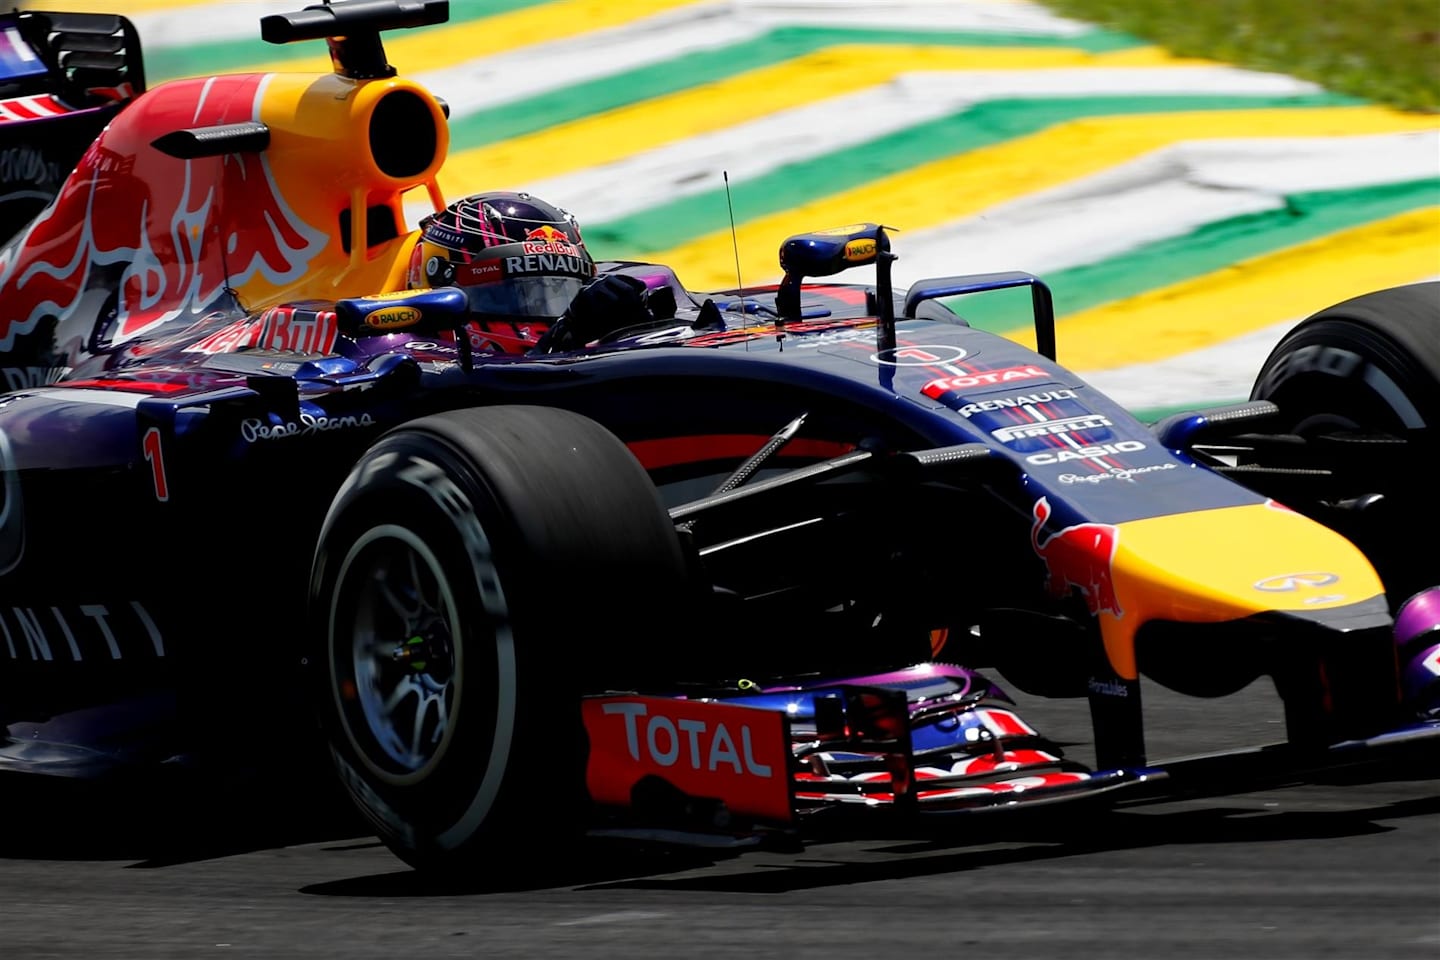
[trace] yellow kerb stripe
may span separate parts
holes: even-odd
[[[23,0],[17,5],[23,10],[113,13],[132,16],[136,14],[209,5],[214,5],[214,0],[126,0],[122,3],[111,3],[81,0]],[[296,9],[303,7],[306,3],[298,3]]]
[[[955,143],[956,155],[746,223],[737,232],[742,274],[750,283],[779,275],[775,251],[788,235],[848,223],[879,220],[902,231],[924,229],[982,213],[990,207],[1109,169],[1165,147],[1190,140],[1267,137],[1327,137],[1436,129],[1440,120],[1373,106],[1350,107],[1236,110],[1117,116],[1073,121],[1029,136],[964,153],[965,144]],[[716,231],[671,250],[643,253],[644,257],[671,264],[693,290],[732,287],[735,270],[732,240],[721,211],[716,212]],[[956,272],[964,271],[963,248],[957,250]]]
[[[611,0],[557,0],[547,4],[469,22],[385,34],[384,41],[387,58],[403,76],[448,68],[476,59],[608,28],[692,4],[697,0],[626,0],[622,3]],[[332,67],[322,44],[316,56],[245,67],[242,72],[328,72]]]
[[[1055,49],[842,45],[692,89],[451,156],[440,179],[447,196],[463,195],[481,184],[517,187],[586,167],[595,167],[674,142],[720,130],[789,109],[892,82],[901,73],[918,71],[1003,70],[1099,66],[1193,66],[1206,61],[1179,60],[1154,47],[1099,55],[1075,49]]]
[[[1368,291],[1440,276],[1440,206],[1413,211],[1350,229],[1260,257],[1241,261],[1209,274],[1066,317],[1058,324],[1057,351],[1060,361],[1070,368],[1090,371],[1154,361],[1206,347],[1273,324],[1300,319],[1331,304]],[[1033,333],[1028,328],[1008,335],[1033,347]]]

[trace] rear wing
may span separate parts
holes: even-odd
[[[17,11],[0,14],[0,242],[8,240],[46,207],[92,140],[124,105],[146,89],[139,35],[127,17],[106,14]]]

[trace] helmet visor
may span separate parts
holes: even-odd
[[[445,273],[453,275],[453,283],[466,291],[470,309],[481,314],[555,318],[564,312],[576,294],[594,275],[594,265],[583,247],[568,242],[534,241],[492,247],[487,258],[462,262],[447,261]]]
[[[466,292],[471,310],[475,313],[535,317],[559,317],[586,282],[576,277],[545,275],[511,277],[501,282],[460,287]]]

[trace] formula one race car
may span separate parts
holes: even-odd
[[[608,261],[581,269],[586,287],[623,277],[645,308],[618,328],[556,348],[564,311],[520,319],[477,298],[535,269],[589,264],[565,222],[534,229],[511,256],[447,264],[404,222],[402,195],[416,189],[446,211],[436,178],[448,145],[444,102],[388,67],[380,33],[444,20],[444,0],[352,0],[261,20],[273,43],[329,38],[334,74],[217,76],[144,88],[125,20],[61,15],[5,14],[0,29],[31,70],[6,80],[6,99],[47,97],[50,111],[3,125],[12,142],[42,142],[75,112],[106,110],[104,125],[46,208],[0,247],[0,347],[12,390],[0,397],[0,770],[71,777],[200,765],[215,755],[267,760],[314,734],[323,739],[347,792],[396,854],[418,867],[461,868],[510,845],[583,830],[705,838],[799,833],[819,817],[967,812],[1089,797],[1150,798],[1284,778],[1429,744],[1440,734],[1440,561],[1414,541],[1431,517],[1430,478],[1440,440],[1440,284],[1422,284],[1360,296],[1301,322],[1262,366],[1250,402],[1145,424],[1057,363],[1050,291],[1028,273],[946,276],[892,291],[890,236],[878,222],[799,233],[781,245],[779,285],[697,294],[662,264]],[[1286,741],[1230,755],[1158,763],[1146,753],[1140,677],[1187,695],[1219,698],[1269,675],[1285,705]],[[1088,699],[1097,763],[1082,767],[1027,721],[980,667],[1033,695]],[[972,328],[940,301],[1017,286],[1031,291],[1038,351]],[[82,100],[77,48],[126,95],[98,106]],[[873,285],[826,283],[842,269],[870,264]]]

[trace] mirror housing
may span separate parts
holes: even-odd
[[[884,226],[874,223],[859,223],[841,227],[795,235],[784,241],[779,249],[779,261],[784,275],[776,295],[776,309],[782,321],[801,320],[800,294],[805,278],[829,276],[851,267],[875,263],[877,272],[876,293],[880,323],[877,333],[878,349],[893,349],[895,318],[891,279],[891,265],[896,258],[890,251],[889,239]]]
[[[338,329],[351,337],[374,336],[404,331],[420,334],[431,334],[459,329],[470,319],[469,299],[462,289],[452,286],[401,291],[338,300],[335,305]]]

